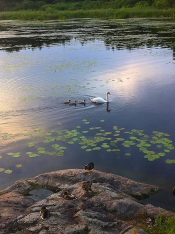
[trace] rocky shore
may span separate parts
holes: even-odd
[[[140,183],[134,181],[120,176],[95,170],[88,171],[79,169],[69,169],[42,174],[33,178],[18,181],[13,185],[4,190],[0,191],[0,234],[16,233],[17,234],[94,234],[148,234],[142,229],[143,225],[152,225],[152,221],[157,217],[161,215],[167,217],[174,216],[174,213],[165,210],[159,207],[155,207],[149,204],[144,206],[141,200],[159,191],[159,188],[151,185]],[[53,194],[49,196],[45,199],[37,202],[28,195],[33,190],[42,188],[53,191]],[[40,219],[40,211],[44,205],[48,211],[48,216],[44,219]],[[82,183],[86,181],[88,186],[86,189],[86,183]],[[64,196],[65,192],[70,196]]]

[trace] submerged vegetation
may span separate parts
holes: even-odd
[[[9,152],[5,154],[14,158],[24,157],[29,156],[27,157],[34,158],[42,155],[53,156],[64,156],[66,150],[68,145],[72,145],[76,144],[76,149],[79,144],[79,147],[87,152],[96,151],[102,151],[108,153],[112,152],[116,154],[116,156],[121,157],[132,156],[132,153],[135,146],[138,149],[137,154],[141,156],[150,161],[153,161],[165,156],[168,153],[175,149],[170,138],[169,134],[163,133],[164,132],[153,131],[151,135],[145,134],[143,130],[138,130],[134,129],[127,132],[125,128],[121,128],[117,126],[113,126],[110,131],[106,131],[103,127],[103,122],[106,122],[103,119],[99,121],[99,126],[91,126],[91,123],[87,120],[83,118],[81,126],[77,126],[73,129],[69,130],[70,129],[52,130],[46,132],[41,129],[37,127],[33,128],[33,132],[29,132],[21,133],[14,135],[5,133],[1,133],[1,137],[4,142],[16,141],[16,138],[23,134],[27,139],[28,137],[26,148],[30,148],[31,150],[25,152],[25,155],[20,152]],[[4,172],[8,174],[12,173],[11,169],[0,168],[0,172]],[[167,159],[166,162],[169,163],[174,163],[174,160]],[[17,169],[18,168],[22,167],[21,163],[16,165]],[[4,155],[1,155],[1,159],[3,159]],[[37,143],[36,138],[40,139]],[[62,127],[61,123],[57,124]]]

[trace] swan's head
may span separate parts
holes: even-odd
[[[111,93],[109,92],[107,92],[107,95]]]

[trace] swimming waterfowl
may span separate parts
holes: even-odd
[[[70,104],[71,100],[63,102],[63,104]]]
[[[77,102],[80,104],[84,104],[85,105],[86,104],[86,100],[85,100],[81,102]]]
[[[77,199],[77,197],[76,196],[72,194],[68,194],[67,190],[66,192],[65,190],[63,197],[64,199],[69,200]]]
[[[40,214],[40,218],[42,219],[46,219],[48,216],[49,212],[45,206],[44,205],[41,209]]]
[[[110,93],[111,92],[107,92],[106,95],[106,100],[100,97],[91,98],[91,101],[95,103],[102,103],[109,102],[108,96]]]
[[[74,102],[70,102],[69,105],[76,105],[77,103],[75,100]]]
[[[91,162],[85,166],[85,170],[92,170],[94,168],[94,164],[95,163]]]

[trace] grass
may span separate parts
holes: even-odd
[[[165,218],[161,216],[159,217],[155,220],[155,224],[151,227],[148,228],[148,227],[144,229],[146,231],[151,234],[175,234],[175,217]]]
[[[167,10],[161,9],[147,8],[143,9],[133,8],[109,9],[102,9],[86,10],[64,11],[59,11],[52,8],[50,8],[45,11],[29,10],[18,11],[6,12],[0,12],[0,20],[63,20],[77,18],[90,18],[111,19],[116,19],[137,18],[153,18],[168,17],[174,20],[175,18],[175,9],[165,9]]]

